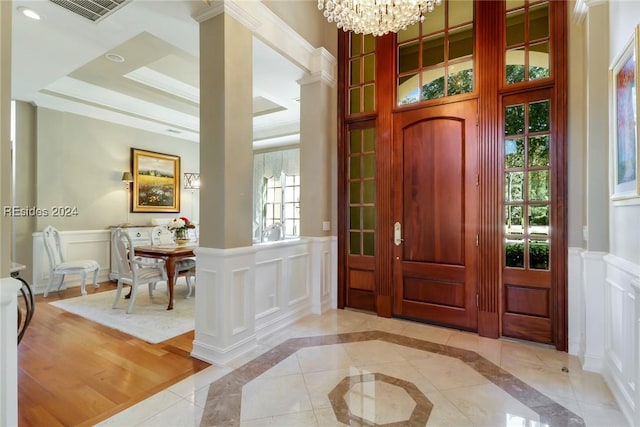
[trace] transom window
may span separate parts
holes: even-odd
[[[549,23],[549,1],[515,0],[508,0],[506,4],[506,38],[505,77],[506,85],[550,77],[550,63],[549,54],[550,50]]]
[[[474,5],[472,0],[445,1],[428,15],[423,23],[414,25],[397,34],[397,104],[403,105],[465,93],[474,92]]]

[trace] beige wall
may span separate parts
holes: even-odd
[[[37,148],[36,129],[36,108],[29,103],[17,101],[16,106],[16,144],[15,162],[16,168],[15,175],[16,179],[14,199],[16,206],[37,206],[36,189],[37,170],[36,155]],[[33,216],[26,216],[22,217],[13,217],[15,236],[15,247],[14,260],[19,263],[30,266],[32,258],[32,234],[36,227],[37,218]],[[28,268],[19,274],[31,283],[32,268]]]
[[[311,44],[315,47],[323,47],[329,51],[334,57],[337,57],[337,37],[338,31],[335,23],[328,23],[321,13],[323,12],[317,9],[317,0],[266,0],[262,2],[284,21],[294,30]],[[321,19],[312,19],[312,17],[316,16]]]
[[[199,145],[195,143],[77,115],[38,107],[36,120],[37,150],[36,207],[49,210],[56,206],[68,206],[77,208],[77,216],[66,217],[36,216],[36,231],[50,224],[62,230],[79,230],[104,229],[127,221],[128,196],[121,178],[123,171],[130,171],[130,147],[181,156],[181,171],[198,172]],[[150,224],[152,218],[173,217],[179,214],[155,213],[129,213],[128,222],[143,225]],[[192,193],[182,191],[181,208],[183,213],[190,212]]]
[[[568,138],[567,142],[568,166],[568,247],[584,247],[583,234],[583,227],[586,223],[586,194],[584,165],[586,161],[586,143],[585,126],[586,108],[585,89],[586,85],[585,54],[585,36],[584,25],[576,23],[571,14],[575,3],[573,0],[569,5],[568,23],[569,27],[569,49],[568,110]]]

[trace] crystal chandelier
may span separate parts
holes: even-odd
[[[323,14],[329,22],[336,22],[337,26],[345,31],[352,31],[356,33],[371,34],[375,36],[380,36],[392,32],[398,32],[417,22],[423,22],[425,13],[434,11],[434,6],[440,4],[442,0],[318,0],[318,9],[324,9]]]

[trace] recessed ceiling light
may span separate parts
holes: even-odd
[[[109,60],[115,62],[121,63],[125,61],[125,59],[123,56],[116,54],[112,53],[108,53],[104,56]]]
[[[41,19],[40,15],[34,10],[27,7],[21,6],[20,6],[16,9],[20,12],[25,16],[31,19],[37,20]]]

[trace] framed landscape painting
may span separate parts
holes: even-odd
[[[638,59],[639,27],[637,27],[634,34],[614,62],[611,70],[613,91],[612,96],[613,104],[612,143],[613,153],[612,157],[613,167],[613,197],[618,199],[625,198],[638,197],[638,181],[638,98],[636,94],[638,83]]]
[[[132,212],[180,212],[180,156],[159,153],[132,148],[131,152],[133,177]]]

